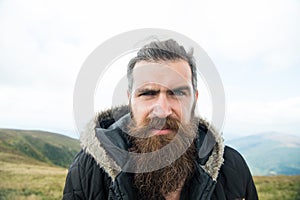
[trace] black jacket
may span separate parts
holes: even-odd
[[[126,154],[119,152],[127,152],[128,146],[130,145],[128,139],[124,133],[124,129],[130,118],[128,111],[128,107],[124,106],[98,114],[95,119],[88,125],[86,130],[81,135],[81,144],[83,148],[76,157],[69,170],[66,180],[63,197],[64,200],[84,200],[111,199],[126,200],[137,199],[135,190],[132,186],[132,181],[133,173],[122,171],[124,165],[128,162]],[[256,189],[251,174],[245,161],[239,153],[230,147],[224,147],[223,140],[220,135],[203,120],[199,119],[198,133],[195,144],[199,154],[199,158],[195,161],[197,165],[194,176],[189,182],[185,184],[181,194],[181,199],[193,200],[212,199],[246,199],[253,200],[258,199]]]

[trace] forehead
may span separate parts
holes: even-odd
[[[147,85],[161,85],[168,88],[172,88],[178,86],[192,86],[192,75],[190,67],[188,63],[185,60],[179,59],[177,60],[169,61],[153,62],[149,62],[143,61],[136,63],[133,72],[133,89],[141,87]]]

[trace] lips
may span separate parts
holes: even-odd
[[[179,126],[178,125],[176,122],[172,121],[167,121],[163,120],[165,121],[155,122],[151,121],[148,125],[148,127],[155,129],[163,130],[166,129],[177,130]]]
[[[153,135],[164,135],[172,133],[174,134],[179,128],[180,121],[179,123],[178,120],[177,120],[173,118],[169,117],[167,118],[153,118],[149,120],[148,126],[148,130],[150,130],[151,131]]]
[[[173,130],[169,129],[153,129],[152,134],[155,135],[163,135],[172,134],[175,132]]]
[[[163,126],[162,128],[158,128],[158,129],[163,130],[167,129],[171,129],[172,128],[168,125]]]

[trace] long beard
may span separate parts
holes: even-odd
[[[182,151],[183,147],[188,149],[177,159],[163,168],[154,171],[142,173],[136,173],[134,176],[134,184],[139,192],[139,199],[163,199],[168,194],[175,191],[183,186],[184,182],[190,179],[194,171],[195,165],[195,157],[196,153],[193,141],[194,141],[196,130],[196,123],[193,122],[187,125],[183,125],[177,120],[173,118],[161,119],[155,118],[150,120],[146,120],[143,124],[138,127],[133,123],[131,123],[129,132],[131,136],[136,136],[132,138],[133,145],[132,152],[139,153],[159,152],[160,149],[171,142],[174,143],[176,148],[169,149],[161,154],[153,154],[153,158],[143,157],[138,161],[138,165],[144,165],[146,166],[153,165],[154,160],[162,163],[173,158],[178,155],[178,151]],[[146,137],[152,128],[161,128],[163,127],[173,130],[177,137],[175,135],[161,135]]]

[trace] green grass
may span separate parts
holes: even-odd
[[[263,176],[261,177],[254,177],[254,180],[258,191],[259,197],[260,199],[265,200],[300,200],[300,176]]]
[[[14,163],[4,162],[0,161],[0,200],[57,200],[62,198],[62,193],[67,172],[67,169],[49,166],[43,163],[25,164],[27,163]],[[300,176],[265,176],[263,177],[254,177],[255,182],[257,187],[260,199],[265,200],[283,200],[300,200]]]
[[[30,164],[12,163],[0,162],[0,200],[54,200],[62,198],[62,192],[67,171],[67,169],[56,167],[49,166],[42,164],[43,165]]]
[[[66,168],[80,148],[78,140],[71,139],[63,136],[46,132],[36,131],[27,131],[7,129],[0,129],[0,200],[56,200],[61,199],[66,176],[67,172]],[[254,180],[261,200],[300,200],[300,176],[256,176]]]

